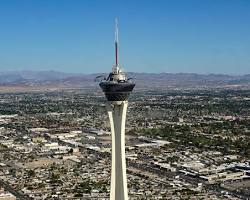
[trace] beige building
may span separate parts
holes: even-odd
[[[1,188],[0,189],[0,200],[16,200],[16,197],[10,193],[3,190],[5,189]]]

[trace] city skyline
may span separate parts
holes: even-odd
[[[108,72],[111,65],[114,64],[113,47],[114,36],[112,34],[114,17],[118,17],[121,24],[120,29],[122,33],[120,37],[121,65],[129,71],[138,72],[194,73],[207,74],[211,73],[228,74],[250,74],[249,62],[250,30],[248,23],[250,16],[248,12],[250,5],[249,1],[199,1],[195,0],[185,1],[142,1],[126,1],[126,3],[119,1],[66,1],[31,1],[27,0],[20,2],[12,0],[0,2],[0,24],[1,28],[0,39],[0,65],[1,71],[20,71],[24,70],[43,71],[50,70],[77,73],[89,73]]]

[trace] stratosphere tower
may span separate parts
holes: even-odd
[[[107,110],[110,122],[111,129],[112,143],[112,152],[111,175],[111,179],[110,200],[128,200],[126,169],[125,146],[125,127],[126,115],[128,103],[128,98],[133,89],[135,85],[127,76],[125,72],[121,70],[118,60],[118,22],[116,18],[115,33],[115,63],[112,69],[112,73],[109,73],[108,77],[103,79],[99,84],[102,90],[105,94],[107,101]]]

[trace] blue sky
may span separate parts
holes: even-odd
[[[54,70],[67,72],[82,73],[109,72],[114,62],[114,20],[116,16],[119,18],[120,62],[126,71],[143,72],[162,72],[177,73],[181,72],[202,73],[245,74],[250,73],[250,0],[128,0],[124,1],[96,0],[0,0],[0,71],[13,70]]]

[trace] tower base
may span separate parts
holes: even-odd
[[[112,150],[111,183],[110,196],[110,200],[128,200],[127,182],[126,171],[125,147],[125,127],[126,115],[128,103],[128,101],[114,101],[112,102],[108,102],[107,107],[111,128],[112,142]]]

